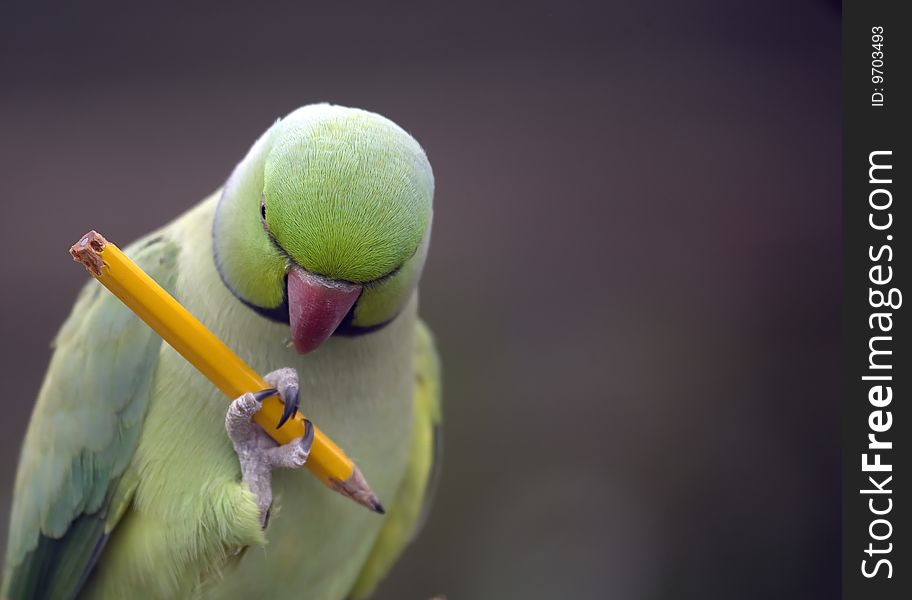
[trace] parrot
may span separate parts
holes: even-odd
[[[287,409],[298,407],[334,439],[358,465],[382,501],[373,512],[333,492],[301,466],[306,464],[313,432],[280,446],[252,421],[264,396],[257,390],[229,400],[97,281],[87,282],[52,344],[53,351],[22,445],[14,487],[0,599],[170,599],[305,598],[312,600],[358,600],[369,597],[419,530],[426,517],[439,466],[441,430],[440,363],[431,331],[418,316],[418,284],[429,249],[435,179],[425,151],[409,133],[387,118],[369,111],[325,103],[305,105],[275,122],[255,142],[218,190],[164,227],[127,246],[123,251],[276,389]]]

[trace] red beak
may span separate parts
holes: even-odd
[[[362,291],[362,285],[335,281],[308,272],[298,267],[292,267],[287,273],[287,287],[289,316],[292,340],[298,353],[308,353],[320,346],[336,329],[348,313]]]

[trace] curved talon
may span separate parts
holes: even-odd
[[[268,388],[263,390],[256,392],[252,394],[255,400],[259,403],[268,398],[277,394],[278,390],[274,388]]]
[[[302,446],[307,449],[305,450],[309,453],[313,443],[314,437],[314,428],[313,424],[310,420],[305,418],[304,420],[305,432],[301,442]]]
[[[276,430],[280,428],[294,415],[298,408],[299,404],[299,389],[297,385],[291,385],[291,384],[286,387],[283,399],[284,407],[282,416],[276,427]]]

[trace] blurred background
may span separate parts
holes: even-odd
[[[839,591],[839,458],[838,405],[841,191],[840,15],[838,1],[666,2],[385,3],[158,3],[140,8],[121,3],[0,2],[0,174],[6,259],[0,262],[3,407],[0,429],[0,535],[3,539],[18,448],[49,357],[49,344],[86,277],[65,252],[86,229],[96,228],[124,243],[170,220],[219,186],[256,137],[276,119],[302,104],[327,101],[370,109],[396,120],[424,145],[436,172],[434,241],[422,288],[422,312],[436,333],[445,366],[445,465],[434,510],[425,530],[381,588],[378,598],[423,600],[442,592],[452,600],[510,598],[834,598]]]

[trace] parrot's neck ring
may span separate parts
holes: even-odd
[[[261,316],[271,321],[288,325],[290,324],[287,290],[287,274],[284,281],[283,290],[283,297],[281,303],[275,307],[270,308],[257,305],[247,300],[236,291],[230,283],[224,273],[216,244],[213,235],[213,252],[216,269],[223,284],[235,299]],[[353,323],[355,308],[358,303],[354,304],[332,335],[337,335],[347,337],[354,337],[371,333],[384,328],[395,319],[395,316],[385,322],[369,326],[358,326]]]

